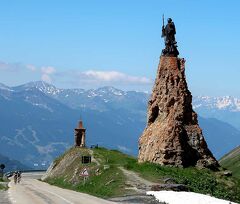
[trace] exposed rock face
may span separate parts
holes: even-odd
[[[204,167],[208,168],[215,169],[219,166],[217,161],[208,148],[200,128],[198,124],[197,115],[192,109],[192,95],[188,89],[185,74],[185,61],[176,57],[169,57],[161,56],[154,87],[148,106],[148,113],[147,126],[139,140],[139,154],[138,161],[143,162],[147,161],[163,165],[167,165],[183,167],[192,166]]]

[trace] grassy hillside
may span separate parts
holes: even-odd
[[[5,187],[0,184],[0,190],[5,190]]]
[[[7,187],[4,185],[0,184],[0,190],[7,190]],[[0,182],[7,182],[7,180],[0,178]]]
[[[4,185],[3,187],[0,183],[0,190],[4,189]],[[1,177],[0,180],[1,183],[3,181]]]
[[[240,179],[240,146],[239,146],[233,150],[220,159],[220,163],[223,167],[228,169],[232,171],[233,175],[234,176]]]
[[[127,170],[133,172],[149,181],[153,181],[155,183],[164,183],[164,179],[171,178],[178,184],[185,184],[191,191],[206,194],[210,194],[216,197],[226,199],[237,202],[240,202],[240,184],[239,180],[225,177],[219,172],[213,172],[209,170],[199,170],[195,168],[184,168],[164,167],[159,165],[147,163],[142,164],[138,164],[136,158],[129,156],[118,151],[100,148],[89,150],[90,149],[72,148],[54,162],[54,164],[44,180],[51,184],[66,188],[88,193],[97,196],[106,198],[125,195],[134,194],[134,190],[129,190],[131,186],[128,183],[128,179],[119,167],[122,167]],[[93,163],[86,165],[81,164],[80,157],[85,154],[92,154],[94,158]],[[91,176],[84,184],[83,179],[80,175],[81,170],[85,167],[88,168]],[[100,171],[99,175],[95,172]]]

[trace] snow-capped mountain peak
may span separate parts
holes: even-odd
[[[72,107],[82,107],[88,106],[92,107],[99,106],[99,100],[105,102],[103,103],[114,101],[120,101],[124,99],[129,100],[126,98],[135,98],[134,101],[145,101],[150,95],[147,93],[135,91],[123,91],[119,89],[115,88],[111,86],[107,86],[96,89],[84,90],[86,89],[62,89],[58,88],[51,84],[47,83],[43,81],[34,81],[36,82],[31,82],[15,87],[9,87],[5,85],[0,83],[0,90],[17,91],[32,91],[37,90],[64,103],[71,104]],[[227,110],[231,112],[240,112],[240,98],[229,96],[216,97],[208,96],[194,96],[193,99],[193,108],[198,111],[202,109],[207,110]]]
[[[213,109],[224,110],[228,110],[233,112],[237,112],[240,111],[240,99],[235,97],[229,96],[218,97],[202,96],[198,96],[193,98],[193,107],[196,109],[202,108]]]
[[[55,95],[57,94],[62,90],[57,88],[53,85],[48,83],[47,83],[43,81],[34,81],[36,82],[31,82],[15,87],[14,88],[14,89],[22,91],[23,90],[27,90],[36,89],[48,95]]]
[[[105,93],[112,94],[118,96],[126,95],[127,94],[123,91],[119,89],[117,89],[113,87],[109,86],[105,86],[105,87],[100,88],[95,91],[98,93],[102,93],[107,94]]]

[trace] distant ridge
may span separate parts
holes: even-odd
[[[19,170],[28,170],[31,168],[27,166],[16,160],[14,160],[2,155],[1,153],[0,155],[0,164],[4,164],[5,166],[4,172]]]
[[[68,89],[70,88],[63,89],[65,88],[59,88],[49,83],[42,81],[33,81],[17,86],[11,87],[7,86],[0,82],[0,90],[13,90],[17,91],[33,89],[37,89],[42,92],[46,94],[51,95],[56,97],[61,96],[69,97],[67,93],[71,93],[76,95],[80,95],[84,93],[88,93],[88,97],[102,97],[107,94],[111,94],[117,96],[127,95],[127,93],[140,93],[145,95],[150,96],[147,92],[135,91],[125,91],[115,88],[111,86],[106,86],[95,89],[90,89],[74,88]],[[240,98],[232,96],[221,96],[217,97],[207,96],[193,96],[193,108],[196,110],[202,111],[203,109],[208,110],[219,110],[223,111],[226,110],[232,112],[240,112]]]

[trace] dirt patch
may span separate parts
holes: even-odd
[[[123,173],[126,176],[127,180],[126,185],[128,186],[127,189],[132,190],[133,190],[139,193],[143,194],[147,193],[145,192],[152,189],[150,188],[154,185],[157,185],[157,183],[152,182],[142,178],[136,173],[132,171],[127,170],[122,167],[119,167],[119,168]]]

